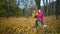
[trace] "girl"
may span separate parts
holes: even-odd
[[[35,31],[38,27],[38,22],[40,22],[43,26],[44,27],[48,26],[46,25],[45,25],[43,20],[44,16],[43,12],[40,10],[39,9],[37,20],[35,22],[35,29],[34,29]]]
[[[32,12],[32,14],[33,20],[37,20],[37,17],[36,19],[37,15],[37,14],[35,10]]]
[[[33,21],[35,21],[35,29],[34,30],[37,28],[38,24],[36,21],[37,21],[37,16],[38,18],[37,14],[38,15],[35,9],[32,13]]]

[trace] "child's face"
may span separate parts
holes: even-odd
[[[41,10],[37,11],[40,12],[41,12]]]
[[[35,14],[36,12],[34,9],[33,13]]]
[[[36,11],[33,12],[36,13]]]

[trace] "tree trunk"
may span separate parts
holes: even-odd
[[[50,0],[49,0],[49,4],[48,7],[49,5],[48,11],[48,15],[49,17],[50,7]]]
[[[48,17],[48,8],[49,8],[48,4],[48,0],[46,0],[46,7],[47,5],[46,12],[47,12],[46,14]]]
[[[17,9],[16,16],[18,19],[18,11],[19,11],[18,7],[20,2],[19,1],[19,0],[18,1]]]
[[[10,6],[10,0],[8,2],[7,13],[7,20],[9,18]]]
[[[40,5],[40,1],[42,0],[35,0],[36,4],[38,10],[41,9]]]
[[[58,9],[59,5],[58,7],[59,0],[56,0],[56,18],[58,21]]]
[[[44,13],[46,17],[46,8],[44,0],[43,0],[44,8]]]
[[[52,16],[53,14],[53,7],[54,3],[51,4]],[[52,0],[52,1],[53,1],[54,0]]]

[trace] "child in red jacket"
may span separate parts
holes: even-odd
[[[40,10],[39,9],[38,16],[34,16],[38,19],[35,21],[35,29],[34,29],[35,31],[38,27],[38,22],[40,22],[43,26],[44,27],[48,26],[46,24],[45,26],[43,19],[44,19],[44,15],[42,11]]]

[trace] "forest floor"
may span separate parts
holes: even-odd
[[[27,19],[28,18],[22,17],[17,17],[19,18],[14,17],[10,17],[8,20],[6,17],[0,17],[0,34],[60,34],[60,20],[56,20],[56,17],[54,16],[47,16],[49,17],[45,17],[44,20],[44,21],[47,26],[48,27],[43,28],[40,22],[39,25],[39,26],[37,30],[35,32],[34,29],[34,24],[35,26],[33,18],[31,18],[31,17]]]

